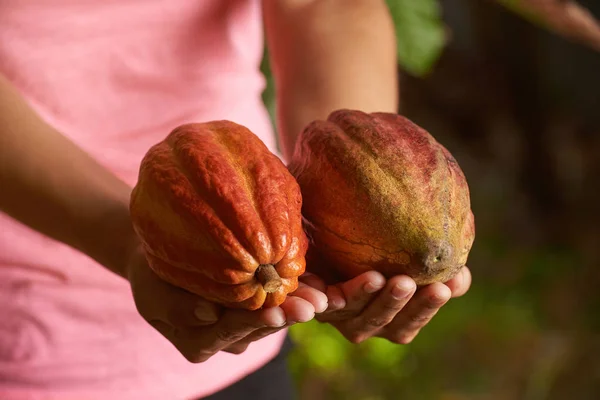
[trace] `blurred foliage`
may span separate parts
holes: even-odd
[[[544,298],[538,294],[544,292],[561,270],[570,269],[577,260],[572,254],[555,253],[552,249],[542,249],[516,260],[512,251],[496,249],[488,245],[486,238],[480,238],[481,244],[476,258],[483,257],[498,265],[511,263],[523,271],[522,275],[506,280],[478,274],[471,290],[465,297],[451,300],[410,345],[399,346],[382,339],[371,339],[359,345],[351,345],[331,326],[314,321],[292,327],[289,331],[297,346],[290,358],[290,365],[304,398],[361,400],[366,399],[518,399],[513,387],[502,387],[512,374],[523,374],[524,384],[532,394],[547,390],[561,364],[554,363],[551,369],[532,368],[548,351],[547,345],[536,340],[546,334],[543,330],[546,324]],[[502,365],[511,368],[498,375],[490,374]],[[565,343],[549,341],[550,345],[561,346]],[[532,395],[526,398],[540,398]]]
[[[260,69],[263,74],[265,78],[265,88],[262,94],[262,99],[268,111],[272,121],[273,125],[275,125],[276,108],[275,87],[274,78],[270,68],[268,50],[265,45],[264,55],[261,62]]]
[[[446,42],[446,33],[441,17],[441,12],[438,0],[386,0],[396,29],[397,48],[399,63],[407,72],[417,76],[422,76],[429,72],[441,54]]]
[[[428,74],[435,65],[441,55],[448,40],[447,33],[442,17],[440,4],[440,0],[386,0],[392,18],[395,26],[399,65],[408,73],[414,76],[422,77]],[[494,0],[509,10],[535,24],[541,26],[600,51],[600,22],[586,9],[574,1],[554,0]],[[261,69],[267,80],[263,99],[273,119],[275,115],[275,92],[274,83],[268,60],[268,52],[265,52],[261,65]]]

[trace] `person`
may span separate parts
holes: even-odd
[[[287,161],[302,127],[338,108],[396,112],[398,108],[396,43],[393,24],[384,0],[210,0],[45,2],[0,0],[0,316],[0,399],[233,399],[250,398],[293,398],[293,387],[284,367],[287,327],[314,319],[331,324],[355,344],[375,335],[399,343],[409,343],[445,302],[468,291],[471,278],[466,266],[453,281],[418,288],[407,275],[386,279],[374,270],[336,286],[326,286],[318,276],[307,274],[298,290],[279,307],[256,311],[226,310],[161,281],[151,272],[129,221],[128,199],[144,153],[176,126],[184,123],[226,119],[245,125],[258,135],[271,150]],[[277,90],[277,135],[260,98],[265,82],[259,70],[265,34]]]

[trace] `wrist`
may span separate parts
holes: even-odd
[[[141,250],[141,243],[133,228],[129,212],[128,202],[129,196],[121,196],[121,199],[112,205],[106,205],[105,211],[96,214],[97,222],[91,221],[92,232],[80,236],[86,239],[85,242],[81,243],[80,249],[106,268],[118,275],[126,279],[128,275],[128,267],[132,258]]]
[[[134,230],[131,222],[128,207],[116,216],[114,222],[107,226],[107,237],[109,250],[106,251],[107,256],[106,267],[126,279],[128,279],[128,269],[132,259],[138,256],[142,250],[141,242]]]

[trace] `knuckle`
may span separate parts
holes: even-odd
[[[364,303],[366,298],[368,298],[368,296],[364,294],[359,292],[360,293],[353,293],[345,296],[348,298],[348,303]]]
[[[241,322],[237,324],[237,330],[245,332],[251,332],[256,330],[260,328],[261,326],[260,324],[254,323],[245,322]]]
[[[266,329],[251,335],[244,338],[245,342],[247,340],[251,342],[257,341],[270,335],[283,329],[284,329],[283,326],[282,328],[268,329]]]
[[[439,308],[443,306],[449,299],[449,297],[437,295],[433,296],[431,296],[427,301],[426,306],[431,309],[434,310]]]
[[[381,305],[382,310],[386,313],[395,314],[402,310],[402,306],[397,303],[385,303]]]
[[[408,317],[408,318],[411,323],[415,325],[424,325],[429,322],[429,321],[432,317],[431,315],[415,314]]]
[[[378,318],[375,317],[371,318],[367,318],[365,321],[366,324],[373,327],[377,327],[379,328],[384,326],[390,323],[391,319],[389,318]]]
[[[342,320],[349,319],[356,317],[359,313],[355,310],[343,309],[345,310],[341,310],[333,312],[332,311],[332,316],[336,319]]]
[[[228,342],[234,342],[239,340],[242,339],[245,335],[235,331],[223,329],[224,330],[218,330],[215,334],[218,340]]]
[[[436,299],[431,299],[426,303],[425,307],[431,311],[436,311],[440,308],[447,302],[446,300]]]

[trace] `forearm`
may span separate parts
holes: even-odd
[[[268,44],[275,81],[277,101],[277,122],[285,157],[290,158],[298,134],[312,120],[325,119],[332,110],[343,108],[357,109],[369,112],[379,111],[397,112],[398,106],[397,60],[394,27],[384,0],[263,0],[263,7]]]
[[[124,268],[130,249],[135,243],[136,238],[130,223],[128,208],[130,189],[127,185],[97,163],[81,149],[39,118],[8,82],[0,74],[0,189],[0,210],[32,228],[50,237],[80,250],[117,274],[124,276]]]

